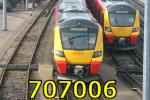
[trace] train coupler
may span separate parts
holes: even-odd
[[[100,81],[101,80],[100,75],[94,75],[83,77],[82,78],[78,76],[70,76],[62,75],[58,75],[57,80],[71,80],[73,82],[77,82],[75,81],[81,80],[87,83],[93,81]]]

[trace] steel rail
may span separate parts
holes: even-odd
[[[143,58],[138,55],[137,56],[137,51],[135,50],[131,50],[133,51],[129,51],[129,52],[132,57],[138,64],[139,65],[142,67],[143,67]]]
[[[1,86],[5,73],[8,66],[11,60],[15,54],[15,53],[17,50],[17,49],[22,42],[27,33],[31,30],[32,27],[36,24],[37,20],[39,20],[40,17],[45,9],[43,9],[43,11],[39,14],[40,15],[36,17],[35,20],[34,20],[29,28],[30,29],[25,30],[25,35],[24,33],[20,40],[16,47],[15,46],[15,50],[13,50],[13,52],[9,58],[6,63],[6,65],[4,65],[4,68],[1,75],[0,80],[0,86]],[[13,40],[12,44],[14,42]]]
[[[142,91],[143,87],[141,83],[140,85],[140,82],[135,79],[134,80],[134,76],[133,78],[126,70],[123,74],[119,74],[122,79],[130,85],[132,90],[136,90],[138,93],[139,95],[140,93],[141,97],[143,92]]]
[[[42,16],[42,15],[46,8],[48,8],[48,4],[40,13],[39,16],[36,17],[36,18],[29,28],[30,29],[27,29],[23,36],[22,35],[21,39],[14,50],[13,49],[13,54],[12,52],[11,57],[8,58],[10,59],[8,59],[3,71],[2,72],[1,78],[0,81],[0,85],[2,88],[2,84],[4,80],[4,77],[6,77],[6,74],[7,68],[10,62],[13,58],[17,51],[20,45],[23,41],[24,40],[26,35],[30,33],[29,32],[32,28],[35,24],[36,26],[36,24],[38,21]],[[32,61],[33,58],[37,47],[42,33],[41,33],[38,39],[34,48],[33,49],[32,54],[30,58],[30,60],[28,66],[27,73],[28,71],[27,78],[26,82],[27,80],[26,84],[27,83],[26,86],[27,87],[28,87],[28,82],[30,70],[31,65]],[[26,92],[26,99],[27,100],[28,100],[28,92]],[[45,28],[44,26],[44,29],[41,31],[43,32]],[[27,91],[29,89],[25,90]],[[48,23],[48,20],[47,21]]]
[[[32,70],[30,70],[32,62],[33,59],[36,51],[42,35],[41,33],[37,41],[33,51],[32,50],[32,55],[30,59],[29,65],[27,66],[29,66],[28,69],[27,75],[27,79],[26,88],[27,86],[26,93],[26,100],[28,100],[28,98],[29,92],[28,94],[29,90],[29,87],[28,82],[30,78],[30,71]],[[46,14],[45,18],[48,14],[49,15],[47,21],[47,22],[44,27],[42,33],[43,33],[47,26],[49,22],[49,21],[51,18],[53,14],[54,11],[53,4],[52,7],[49,8],[49,6],[47,7],[49,10]]]
[[[140,95],[141,94],[142,96],[142,91],[141,93],[142,89],[142,84],[138,83],[140,82],[138,81],[131,76],[133,75],[129,73],[131,72],[128,72],[126,65],[125,66],[122,62],[120,65],[120,62],[116,59],[118,58],[114,55],[115,54],[111,52],[110,54],[113,60],[114,64],[116,64],[117,67],[120,67],[124,69],[120,71],[117,71],[117,75],[124,79],[127,83],[128,82],[129,85],[134,86],[135,89],[136,87],[137,93],[138,91]],[[141,67],[142,67],[141,59],[142,61],[142,59],[138,57],[137,56],[136,52],[134,51],[130,51],[126,53],[128,55],[132,57],[130,58],[132,58],[135,63],[136,61],[136,66]]]

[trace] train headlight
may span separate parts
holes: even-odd
[[[55,51],[55,53],[56,55],[61,57],[65,57],[64,52],[62,51]]]
[[[108,32],[112,32],[112,31],[111,27],[105,27],[105,31]]]
[[[95,51],[93,55],[93,59],[94,58],[102,56],[102,51]]]
[[[132,31],[133,32],[138,32],[139,30],[139,28],[134,27]]]

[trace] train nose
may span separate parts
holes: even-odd
[[[114,36],[117,37],[130,37],[132,32],[132,27],[112,27],[112,31]]]
[[[90,64],[93,54],[94,51],[91,50],[77,51],[70,50],[69,52],[69,50],[64,52],[65,54],[65,56],[67,63],[72,64]]]

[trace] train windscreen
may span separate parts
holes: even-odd
[[[109,15],[111,26],[126,27],[130,27],[134,25],[134,22],[136,13],[135,12],[123,11],[111,11],[110,10]]]
[[[64,28],[60,29],[61,38],[62,40],[63,48],[66,50],[91,50],[95,49],[96,39],[97,41],[98,30],[92,28],[80,27],[71,27],[67,28]]]

